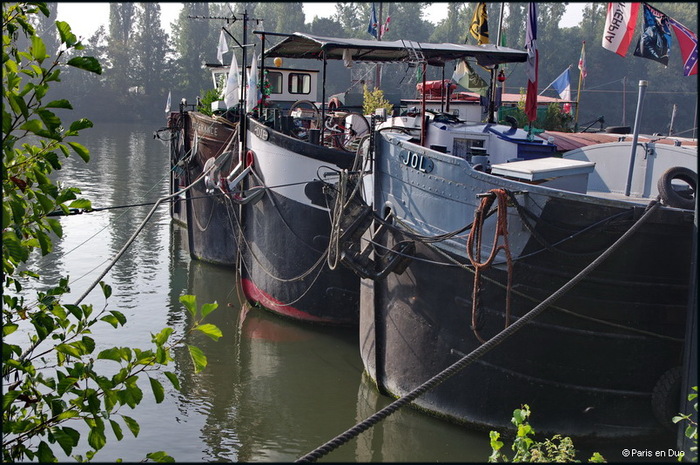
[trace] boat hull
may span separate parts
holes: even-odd
[[[331,325],[357,325],[359,318],[359,278],[341,265],[330,270],[326,257],[330,234],[330,218],[322,188],[323,184],[318,178],[323,172],[351,167],[353,155],[297,140],[249,119],[248,145],[255,175],[248,177],[248,188],[263,184],[266,188],[265,195],[257,201],[244,205],[242,209],[244,246],[242,252],[242,282],[244,293],[248,299],[275,313],[298,320]]]
[[[467,252],[466,233],[440,243],[426,243],[406,233],[407,229],[428,235],[454,230],[470,222],[480,201],[475,195],[500,188],[516,193],[514,198],[529,214],[525,215],[511,204],[507,215],[509,244],[513,259],[509,322],[520,318],[570,280],[612,244],[640,217],[644,209],[625,202],[599,201],[584,195],[540,188],[464,169],[451,180],[442,163],[460,164],[440,154],[423,153],[430,158],[432,174],[417,173],[400,161],[401,147],[385,144],[377,154],[374,203],[397,215],[403,224],[376,238],[380,252],[390,249],[401,241],[415,241],[416,251],[403,274],[391,273],[384,279],[361,282],[360,348],[365,369],[383,392],[396,397],[404,396],[502,331],[506,325],[507,262],[502,250],[477,282]],[[456,422],[483,429],[511,430],[512,411],[527,403],[533,411],[531,422],[538,433],[567,435],[582,439],[609,440],[658,436],[667,430],[654,414],[661,410],[659,384],[666,373],[681,365],[686,322],[693,212],[661,208],[616,252],[544,312],[478,360],[413,402],[418,408]],[[484,260],[490,251],[497,215],[484,221]],[[479,288],[476,311],[472,306],[474,285]],[[535,233],[525,227],[525,217]]]
[[[217,188],[209,189],[203,180],[195,183],[186,193],[187,205],[187,219],[189,248],[191,256],[196,259],[223,266],[235,266],[237,262],[238,247],[237,243],[239,216],[238,207],[229,196]],[[193,153],[192,157],[185,167],[187,184],[191,184],[201,176],[208,160],[213,159],[219,163],[219,169],[212,177],[226,176],[238,165],[238,155],[234,148],[237,144],[234,125],[220,122],[200,113],[187,112],[186,122],[188,126],[189,146]]]

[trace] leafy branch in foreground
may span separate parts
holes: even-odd
[[[693,441],[694,445],[689,448],[690,451],[695,455],[689,459],[692,461],[697,462],[697,453],[698,449],[697,445],[698,435],[697,422],[692,419],[692,414],[683,414],[679,413],[678,415],[673,417],[672,420],[673,424],[683,421],[688,423],[684,432],[685,436]],[[697,393],[698,387],[693,385],[692,390],[696,392],[692,392],[687,396],[688,401],[696,401],[693,406],[696,413],[698,408],[697,403]],[[679,462],[684,459],[684,455],[682,453],[678,458]]]
[[[511,460],[501,451],[504,444],[500,439],[500,432],[490,431],[490,444],[492,448],[492,453],[488,460],[488,462],[557,462],[576,462],[575,456],[576,452],[573,442],[570,437],[563,437],[556,435],[549,439],[539,442],[534,440],[535,431],[529,423],[530,411],[529,407],[526,403],[521,409],[514,410],[511,422],[518,428],[511,448],[515,453]],[[606,460],[596,451],[588,461],[596,463],[602,463]]]
[[[81,433],[74,426],[84,423],[88,431],[86,457],[72,456],[79,461],[90,460],[106,443],[106,432],[109,427],[118,441],[124,438],[123,425],[136,437],[140,429],[138,422],[122,412],[123,407],[135,408],[144,398],[139,378],[146,375],[157,404],[164,400],[166,390],[155,374],[172,361],[171,352],[194,331],[202,332],[216,341],[222,335],[216,326],[203,323],[203,318],[217,307],[216,303],[203,305],[198,313],[195,296],[184,296],[180,299],[193,317],[192,327],[178,338],[172,337],[174,330],[169,327],[152,336],[153,348],[148,350],[125,347],[113,347],[97,351],[98,343],[93,337],[93,330],[106,323],[116,329],[128,322],[121,312],[107,309],[106,301],[111,295],[111,286],[101,283],[106,305],[96,312],[91,305],[62,304],[62,297],[70,291],[68,278],[62,278],[56,286],[28,300],[22,287],[26,280],[40,278],[39,271],[31,269],[30,257],[35,250],[45,255],[51,252],[53,237],[63,237],[61,223],[48,215],[57,210],[67,213],[70,208],[90,208],[90,201],[78,199],[79,189],[54,184],[49,175],[62,167],[61,159],[76,154],[85,162],[89,162],[89,150],[79,143],[71,140],[93,124],[87,119],[78,119],[66,128],[54,110],[72,110],[68,100],[44,101],[50,86],[60,81],[61,67],[70,66],[100,74],[102,66],[92,57],[75,56],[64,61],[71,53],[84,49],[66,22],[56,21],[61,48],[52,60],[32,24],[39,14],[50,16],[46,3],[2,4],[3,39],[3,71],[2,260],[3,285],[2,308],[2,420],[2,461],[57,461],[55,450],[56,444],[68,457],[81,442]],[[206,366],[206,357],[197,347],[188,346],[197,372]],[[147,454],[147,459],[162,462],[173,460],[164,451]],[[163,371],[164,375],[177,390],[180,382],[173,372]],[[21,35],[27,42],[27,51],[20,46]]]

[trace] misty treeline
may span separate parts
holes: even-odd
[[[337,3],[332,18],[305,17],[301,2],[248,2],[244,3],[185,3],[169,34],[161,26],[161,9],[159,3],[110,3],[109,23],[84,40],[87,51],[101,61],[104,71],[101,76],[66,70],[62,90],[79,111],[96,121],[164,121],[167,96],[171,91],[174,110],[183,97],[190,103],[214,85],[202,63],[217,63],[217,45],[222,26],[242,42],[244,13],[252,20],[247,23],[247,42],[255,44],[254,50],[258,55],[262,47],[260,36],[251,32],[257,30],[287,33],[299,31],[324,36],[375,39],[367,32],[372,3]],[[640,79],[649,81],[641,130],[648,133],[668,133],[674,106],[678,109],[673,124],[674,133],[692,137],[697,109],[697,76],[684,77],[682,57],[674,34],[668,68],[655,61],[631,55],[641,31],[641,11],[632,45],[624,58],[601,47],[607,3],[586,3],[576,26],[560,28],[559,23],[565,13],[567,3],[540,3],[538,20],[539,86],[541,92],[570,65],[572,99],[576,99],[579,82],[578,62],[584,40],[587,76],[580,88],[579,127],[603,117],[605,126],[633,125]],[[475,43],[468,30],[477,2],[439,3],[446,9],[447,17],[436,25],[425,19],[426,2],[374,2],[381,24],[390,16],[389,28],[381,40],[409,39],[413,41]],[[503,3],[487,2],[488,24],[492,43],[496,42],[500,16],[503,9],[501,35],[506,46],[524,50],[527,3]],[[356,62],[349,70],[337,61],[328,63],[327,96],[344,91],[361,92],[361,82],[374,83],[375,67]],[[380,88],[407,98],[416,96],[417,69],[403,64],[382,65]],[[660,3],[652,6],[697,32],[697,3]],[[506,92],[518,94],[526,85],[525,64],[512,64],[506,67]],[[285,60],[283,67],[322,69],[322,61]],[[429,67],[427,79],[451,78],[455,64],[449,64],[445,69]],[[45,31],[55,19],[56,3],[49,3],[54,15],[38,27]],[[229,39],[229,48],[236,51],[239,66],[243,67],[241,50]],[[266,49],[281,38],[267,35]],[[238,18],[234,22],[200,17]],[[482,77],[489,79],[486,71],[477,67]],[[230,63],[230,52],[224,55],[225,64]],[[544,95],[557,96],[551,88]],[[266,60],[266,66],[273,67],[272,60]],[[245,66],[250,65],[250,52]]]

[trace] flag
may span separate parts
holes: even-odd
[[[235,53],[232,54],[230,69],[224,91],[224,102],[227,108],[233,107],[240,99],[239,70]]]
[[[585,41],[582,42],[582,47],[580,57],[578,63],[578,68],[580,71],[580,75],[584,80],[587,76],[587,70],[585,52]]]
[[[229,51],[224,33],[223,29],[222,28],[220,35],[219,41],[217,49],[217,58],[220,63],[223,64],[223,54]]]
[[[611,3],[608,4],[605,26],[602,41],[602,47],[613,52],[623,57],[625,56],[633,37],[638,15],[639,3]]]
[[[257,81],[258,77],[257,76],[257,58],[254,52],[252,59],[251,67],[250,72],[248,76],[247,93],[246,106],[246,112],[251,112],[257,105],[259,99],[259,95]]]
[[[477,45],[487,44],[489,43],[488,20],[486,7],[486,3],[480,1],[474,13],[470,27],[470,33],[477,41]]]
[[[551,87],[557,92],[562,100],[571,101],[571,88],[570,84],[569,67],[564,72],[551,83]]]
[[[675,33],[683,60],[684,66],[684,76],[696,75],[698,71],[698,40],[697,35],[672,18],[669,18],[669,23]]]
[[[668,65],[669,53],[671,45],[671,33],[669,27],[668,17],[659,11],[645,4],[643,4],[644,10],[644,30],[636,46],[634,53],[635,56],[651,59],[659,62],[666,66]]]
[[[372,35],[376,38],[378,38],[378,24],[375,6],[373,2],[372,7],[372,12],[370,18],[367,32]]]
[[[480,95],[485,97],[487,95],[489,86],[487,82],[478,75],[465,60],[460,60],[453,74],[452,79],[463,87]]]
[[[538,79],[538,64],[537,35],[537,3],[529,2],[528,9],[526,39],[525,47],[528,54],[526,65],[526,71],[528,79],[525,107],[525,112],[530,122],[536,120]]]
[[[385,21],[384,25],[381,26],[380,31],[380,38],[384,36],[385,33],[389,31],[389,25],[392,17],[388,16]]]
[[[171,110],[171,93],[169,90],[169,92],[166,103],[165,112],[166,114],[170,112]]]

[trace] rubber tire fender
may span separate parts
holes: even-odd
[[[660,377],[653,389],[652,393],[651,404],[653,413],[656,418],[662,425],[671,430],[676,428],[671,419],[678,414],[680,410],[682,375],[682,367],[678,366],[668,370]]]
[[[672,167],[662,174],[658,181],[657,186],[662,203],[671,207],[692,210],[695,208],[695,198],[697,194],[697,173],[686,167]],[[693,198],[688,198],[681,195],[672,187],[672,179],[678,179],[689,184],[694,193]]]

